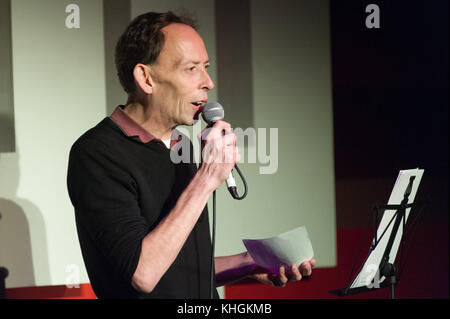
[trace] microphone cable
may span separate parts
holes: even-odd
[[[216,190],[214,190],[213,195],[213,208],[212,229],[212,243],[211,250],[210,273],[210,299],[214,299],[214,295],[213,291],[214,291],[215,274],[214,259],[215,241],[215,237],[216,219]]]
[[[215,276],[214,257],[215,245],[216,223],[216,190],[214,190],[213,195],[213,204],[212,227],[212,240],[211,249],[210,272],[210,299],[214,299],[214,288]],[[234,167],[240,176],[244,185],[244,193],[241,197],[237,194],[236,187],[233,187],[233,192],[230,192],[233,198],[237,200],[241,200],[247,196],[248,191],[248,187],[245,179],[241,171],[235,163]]]
[[[229,188],[230,193],[234,199],[239,200],[240,200],[244,199],[247,195],[248,189],[246,181],[241,171],[237,165],[236,163],[234,167],[240,176],[242,181],[244,185],[244,194],[241,196],[238,195],[237,191],[235,186]]]

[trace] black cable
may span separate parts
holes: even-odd
[[[244,194],[241,196],[234,199],[241,200],[247,196],[248,190],[247,184],[245,179],[241,171],[237,165],[236,163],[235,166],[236,170],[240,176],[242,181],[244,185]]]
[[[214,259],[215,242],[216,224],[216,190],[213,193],[213,205],[212,228],[212,243],[211,247],[210,276],[211,274],[210,281],[210,298],[213,299],[214,283],[215,274]],[[232,191],[230,191],[233,198],[237,200],[241,200],[247,196],[248,191],[248,187],[245,179],[240,169],[235,164],[235,168],[242,180],[244,185],[244,193],[241,197],[237,194],[236,187],[232,187]]]
[[[213,208],[212,229],[212,238],[211,255],[211,259],[210,270],[211,274],[210,279],[210,299],[214,298],[213,290],[214,292],[214,280],[215,276],[214,257],[215,239],[216,219],[216,191],[214,191],[213,194]]]
[[[242,173],[236,163],[234,167],[236,169],[239,174],[244,185],[244,194],[241,196],[238,195],[236,186],[232,186],[228,187],[228,189],[232,197],[237,200],[241,200],[245,198],[247,195],[248,189],[246,181]]]

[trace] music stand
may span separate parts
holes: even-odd
[[[390,287],[391,298],[395,299],[395,286],[397,282],[396,276],[398,269],[394,264],[395,258],[402,239],[407,219],[423,174],[423,170],[417,169],[400,171],[392,192],[388,205],[377,206],[375,210],[383,209],[385,212],[379,225],[368,256],[363,266],[351,285],[347,284],[345,288],[328,291],[335,295],[342,297],[349,295],[356,294],[383,288]]]

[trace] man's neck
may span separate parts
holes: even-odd
[[[144,105],[138,102],[132,102],[128,101],[126,106],[123,111],[132,119],[147,131],[153,136],[161,140],[165,140],[170,139],[172,130],[173,128],[166,124],[159,111],[155,110],[148,105]]]

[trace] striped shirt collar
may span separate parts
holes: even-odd
[[[123,105],[118,105],[109,118],[116,123],[125,135],[129,137],[135,138],[143,143],[148,143],[155,139],[158,142],[163,143],[161,140],[155,137],[136,122],[126,114],[123,110],[126,107]],[[181,135],[176,129],[172,131],[170,146],[171,150],[177,142],[181,140]]]

